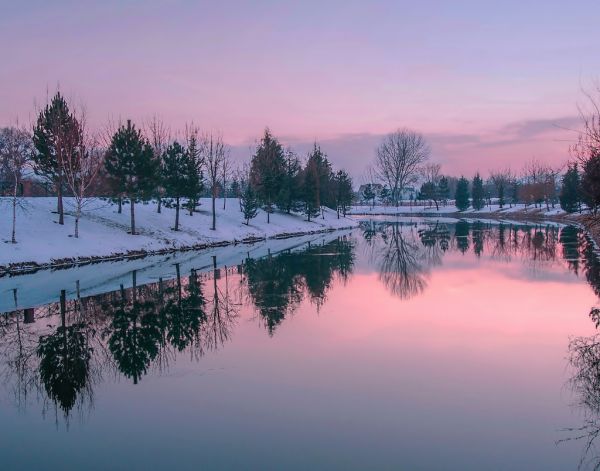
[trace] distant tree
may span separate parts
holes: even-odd
[[[135,218],[135,202],[139,199],[146,199],[151,194],[155,187],[155,177],[159,169],[158,163],[153,154],[152,148],[139,130],[128,120],[126,126],[120,126],[113,137],[105,158],[105,166],[108,173],[114,180],[119,195],[129,197],[130,207],[131,235],[136,235]]]
[[[439,188],[435,183],[431,182],[424,182],[421,187],[419,194],[419,199],[431,201],[435,204],[437,210],[439,210],[439,199],[440,201],[439,192]]]
[[[192,198],[196,196],[197,189],[195,168],[187,150],[176,141],[168,146],[162,157],[162,181],[166,196],[175,199],[175,219],[174,230],[178,232],[179,228],[180,199],[185,197]]]
[[[577,162],[568,166],[567,172],[564,176],[560,196],[560,204],[562,209],[569,213],[572,213],[578,210],[580,206],[580,187],[581,185]]]
[[[225,159],[228,152],[221,136],[211,133],[203,138],[202,152],[204,161],[207,171],[208,184],[211,196],[212,221],[211,230],[216,230],[216,200],[220,185],[220,173]]]
[[[33,167],[36,174],[41,176],[53,184],[57,193],[57,210],[59,217],[59,224],[64,225],[63,189],[64,191],[64,161],[72,158],[79,145],[78,138],[80,137],[79,124],[69,109],[68,103],[58,91],[49,103],[39,114],[33,132],[34,151],[32,157],[34,163]]]
[[[328,160],[326,154],[321,149],[319,145],[315,142],[312,152],[309,153],[307,165],[314,167],[317,175],[317,201],[318,207],[321,212],[322,217],[325,217],[322,209],[324,206],[328,207],[332,207],[332,188],[333,174],[331,165]]]
[[[478,172],[473,180],[472,189],[472,205],[475,210],[479,210],[483,208],[485,204],[485,197],[483,185],[483,181]]]
[[[422,197],[429,200],[433,201],[436,207],[436,210],[439,210],[439,201],[441,200],[439,187],[441,176],[440,172],[441,168],[440,164],[430,163],[423,166],[422,174],[425,181],[421,189]]]
[[[363,190],[363,197],[366,201],[370,201],[371,202],[371,206],[374,207],[375,203],[376,192],[374,191],[373,186],[371,183],[367,183],[369,184],[366,184]]]
[[[17,243],[16,235],[17,207],[19,204],[19,198],[22,194],[22,180],[29,165],[33,146],[31,136],[25,129],[15,126],[0,129],[0,165],[5,171],[5,176],[12,187],[11,196],[12,220],[11,243]]]
[[[163,167],[163,162],[160,161],[164,155],[171,140],[171,130],[158,115],[154,115],[153,117],[144,123],[144,131],[148,141],[152,147],[154,155],[159,161],[160,166]],[[162,182],[162,175],[159,171],[155,177],[155,187],[154,192],[157,199],[157,212],[161,214],[162,202],[162,197],[164,192],[164,188]]]
[[[337,216],[339,220],[340,210],[345,218],[348,209],[352,203],[353,195],[352,180],[348,173],[344,170],[339,170],[335,175],[335,195]]]
[[[438,194],[441,201],[445,206],[446,204],[450,194],[449,182],[447,177],[443,176],[441,176],[439,181],[438,188]]]
[[[282,180],[280,190],[277,199],[277,206],[282,210],[288,213],[297,209],[301,199],[301,190],[300,186],[302,166],[297,156],[289,149],[285,151],[284,162],[284,171],[282,175]]]
[[[227,183],[232,173],[232,166],[231,157],[229,149],[225,149],[222,160],[220,168],[220,174],[222,185],[223,206],[223,210],[227,209],[226,208],[227,194]]]
[[[316,160],[310,160],[309,158],[302,173],[302,197],[304,208],[304,213],[307,217],[308,221],[310,221],[312,217],[318,216],[320,207],[319,204],[319,171]]]
[[[381,202],[385,204],[389,203],[389,202],[391,198],[391,193],[388,187],[384,186],[380,192],[379,197]]]
[[[455,202],[456,206],[459,211],[464,211],[469,208],[470,204],[469,197],[469,183],[467,179],[462,177],[458,180],[455,197]]]
[[[273,137],[267,127],[251,161],[250,174],[250,182],[260,202],[267,213],[267,223],[270,223],[270,215],[273,210],[273,205],[277,197],[280,193],[281,187],[285,172],[285,161],[283,148],[277,139]]]
[[[251,185],[246,185],[241,197],[241,202],[242,212],[245,220],[245,224],[249,226],[249,221],[254,218],[257,214],[259,204],[253,189]]]
[[[204,155],[202,151],[202,144],[199,140],[198,133],[198,129],[192,126],[186,127],[186,135],[188,162],[188,167],[187,171],[190,179],[189,181],[188,204],[189,215],[192,216],[195,209],[199,202],[200,197],[204,189],[204,177],[203,173],[204,161]]]
[[[508,190],[511,183],[514,178],[514,176],[509,168],[504,170],[491,172],[490,179],[495,187],[498,199],[499,208],[503,208],[506,203]]]
[[[581,191],[582,199],[595,216],[596,215],[600,206],[600,151],[586,160],[583,167],[583,175],[581,181]]]
[[[417,181],[422,165],[429,159],[430,149],[422,134],[406,129],[400,129],[384,137],[376,151],[375,172],[378,178],[390,188],[392,200],[397,207],[403,191],[405,187]]]

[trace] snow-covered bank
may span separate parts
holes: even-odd
[[[201,248],[256,239],[268,239],[289,235],[308,234],[337,229],[356,227],[358,223],[350,218],[337,217],[335,212],[327,209],[323,218],[319,217],[309,222],[301,215],[276,212],[270,215],[271,222],[267,225],[267,215],[261,210],[247,227],[244,223],[237,199],[229,199],[224,210],[222,199],[217,200],[217,219],[216,230],[211,230],[210,199],[203,199],[197,211],[191,217],[185,209],[180,212],[180,231],[173,231],[175,210],[164,206],[159,215],[155,203],[136,204],[136,231],[140,234],[133,236],[129,234],[129,205],[124,205],[122,214],[117,213],[117,205],[100,199],[92,199],[86,204],[80,225],[80,235],[78,239],[72,237],[74,230],[74,202],[69,198],[65,198],[65,225],[59,225],[55,214],[56,198],[44,198],[25,198],[17,216],[17,244],[10,244],[11,214],[9,199],[0,199],[0,273],[15,265],[46,266],[61,262],[83,262],[99,257],[106,258],[148,253],[161,253],[180,249]]]

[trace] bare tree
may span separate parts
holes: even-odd
[[[12,217],[12,227],[11,242],[16,244],[16,219],[17,207],[19,204],[19,191],[22,186],[22,181],[29,166],[33,149],[33,145],[30,133],[17,124],[16,126],[0,129],[0,159],[1,165],[7,173],[12,189],[11,195]]]
[[[439,203],[441,199],[439,187],[441,176],[441,165],[436,163],[426,163],[421,170],[421,174],[424,180],[423,186],[420,188],[423,194],[422,196],[433,201],[436,207],[436,211],[439,210]]]
[[[227,192],[227,181],[230,177],[232,172],[232,166],[230,150],[231,149],[227,148],[224,153],[221,165],[221,176],[223,196],[223,210],[227,209],[226,208]]]
[[[492,171],[490,175],[490,179],[494,185],[496,189],[499,205],[502,209],[507,199],[507,192],[508,188],[512,183],[515,178],[513,173],[509,167],[503,170]],[[509,200],[509,203],[512,207],[512,200]]]
[[[102,153],[99,147],[99,140],[98,136],[91,134],[87,127],[87,116],[84,108],[82,108],[77,119],[78,123],[78,128],[73,131],[79,133],[79,137],[74,140],[78,146],[77,150],[70,154],[70,158],[63,160],[63,172],[66,184],[75,199],[75,222],[74,237],[79,239],[79,225],[83,208],[86,203],[90,201],[87,197],[104,162]]]
[[[430,149],[424,137],[419,133],[406,129],[400,129],[384,137],[376,151],[375,170],[377,177],[383,182],[389,186],[392,199],[397,207],[403,189],[408,185],[416,182],[422,167],[429,158],[430,154]]]
[[[144,123],[144,132],[153,149],[155,157],[162,161],[163,154],[166,150],[172,138],[170,128],[165,124],[161,118],[154,114],[153,117]],[[157,212],[161,214],[163,186],[159,183],[157,186]]]
[[[216,230],[216,210],[215,203],[218,193],[220,174],[227,151],[226,147],[220,134],[216,134],[211,132],[203,137],[201,146],[203,158],[206,166],[208,182],[211,191],[212,209],[212,223],[211,230]]]

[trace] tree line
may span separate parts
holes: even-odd
[[[286,213],[301,213],[310,221],[318,216],[325,217],[324,207],[336,210],[338,218],[346,213],[353,200],[353,181],[345,169],[335,170],[317,142],[303,161],[292,149],[285,149],[267,128],[259,141],[248,165],[235,169],[228,147],[221,134],[213,132],[203,133],[194,124],[186,125],[185,130],[174,138],[166,125],[156,117],[138,128],[131,120],[107,128],[102,134],[88,129],[85,110],[74,111],[59,91],[40,112],[32,130],[19,125],[0,129],[0,181],[9,182],[13,221],[12,242],[16,244],[16,217],[23,181],[31,172],[51,185],[56,195],[58,223],[64,225],[63,195],[74,197],[75,237],[79,237],[79,222],[86,203],[94,196],[108,197],[116,204],[118,213],[122,213],[124,202],[129,205],[131,235],[137,234],[135,205],[139,202],[155,201],[158,214],[165,204],[175,209],[173,231],[180,230],[180,212],[185,209],[191,217],[200,203],[200,198],[207,195],[211,197],[212,230],[216,229],[217,220],[216,199],[222,195],[224,210],[227,196],[237,197],[243,221],[247,226],[262,208],[270,224],[271,215],[276,209]]]

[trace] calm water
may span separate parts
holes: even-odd
[[[600,343],[596,335],[600,264],[588,239],[577,228],[504,223],[363,220],[361,230],[221,249],[204,253],[188,253],[0,279],[0,348],[0,469],[125,469],[257,469],[555,470],[592,469],[597,462],[594,441],[588,454],[583,449],[600,430]]]

